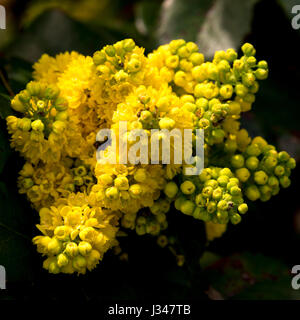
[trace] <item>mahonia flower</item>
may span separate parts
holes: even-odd
[[[141,235],[149,234],[158,237],[158,243],[164,248],[168,243],[168,238],[160,233],[168,228],[169,212],[173,205],[180,212],[198,220],[205,225],[207,241],[220,237],[226,231],[228,223],[238,224],[248,209],[247,201],[267,201],[281,189],[289,186],[291,171],[297,164],[286,151],[279,152],[261,137],[251,138],[247,130],[241,127],[240,119],[243,113],[251,110],[261,80],[266,79],[269,71],[267,61],[256,61],[254,48],[250,43],[243,44],[241,58],[234,49],[217,51],[211,61],[207,61],[195,43],[178,39],[161,46],[147,55],[132,39],[125,39],[95,52],[92,57],[82,55],[76,52],[58,54],[54,57],[44,54],[33,66],[33,80],[11,100],[11,107],[15,112],[6,119],[12,147],[24,157],[25,163],[19,174],[18,181],[19,192],[26,195],[32,206],[39,212],[40,222],[37,226],[41,234],[32,239],[39,253],[46,257],[43,266],[51,273],[74,273],[83,274],[96,267],[107,251],[113,247],[121,251],[116,237],[130,229]],[[192,141],[183,143],[195,151],[198,129],[204,129],[204,169],[199,175],[191,176],[185,175],[186,162],[179,164],[174,160],[177,145],[175,138],[170,140],[170,163],[163,164],[163,146],[159,145],[156,165],[150,159],[153,138],[151,134],[152,129],[159,131],[158,140],[164,139],[164,130],[178,129],[182,136],[183,129],[192,130]],[[142,129],[145,135],[138,143],[148,152],[144,154],[139,149],[140,163],[125,161],[118,147],[125,141],[128,155],[136,139],[132,133],[132,129]],[[100,129],[111,129],[116,139],[116,145],[108,144],[102,150],[102,142],[95,140]],[[184,256],[174,251],[179,267],[184,264]],[[121,124],[126,121],[126,130],[122,132]],[[182,146],[183,155],[186,149]]]
[[[42,265],[51,273],[74,273],[83,274],[88,270],[92,270],[102,259],[105,252],[118,243],[116,238],[118,215],[110,210],[104,210],[99,207],[90,206],[86,197],[81,193],[75,194],[70,194],[69,197],[58,199],[54,205],[49,208],[45,207],[41,208],[39,212],[40,218],[40,224],[36,226],[42,232],[43,236],[37,236],[33,239],[33,243],[37,246],[37,251],[48,257]]]

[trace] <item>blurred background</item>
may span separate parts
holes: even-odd
[[[26,199],[18,194],[16,185],[17,175],[24,161],[10,149],[4,120],[9,106],[9,96],[23,89],[31,79],[32,65],[44,52],[53,55],[61,52],[75,50],[83,54],[90,55],[104,46],[125,38],[132,38],[148,52],[173,39],[182,38],[188,41],[195,41],[208,60],[215,51],[232,47],[238,50],[244,41],[252,43],[257,51],[257,58],[267,60],[270,68],[270,77],[262,83],[252,110],[243,116],[242,123],[253,136],[261,135],[280,150],[287,150],[299,163],[300,155],[299,107],[300,95],[299,81],[300,73],[300,30],[292,28],[292,7],[298,3],[292,0],[140,0],[28,0],[18,1],[0,0],[6,11],[6,29],[0,29],[0,253],[0,264],[7,268],[7,290],[0,290],[0,299],[42,300],[58,300],[67,298],[82,300],[147,300],[152,298],[191,299],[300,299],[300,291],[291,288],[291,268],[300,263],[300,216],[299,193],[299,167],[292,171],[292,185],[266,203],[258,202],[250,205],[250,209],[239,225],[229,227],[225,235],[206,246],[202,223],[174,211],[169,230],[178,251],[186,257],[186,263],[179,268],[171,251],[158,246],[155,238],[131,235],[120,239],[124,254],[118,256],[109,251],[99,267],[85,276],[51,275],[42,269],[42,258],[35,250],[30,240],[37,232],[38,213],[32,210]]]

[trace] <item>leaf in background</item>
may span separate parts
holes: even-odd
[[[208,1],[210,0],[200,1],[194,0],[188,2],[184,0],[165,0],[163,4],[161,15],[160,26],[158,30],[159,41],[161,44],[169,42],[173,39],[182,38],[188,41],[194,41],[199,45],[200,51],[204,53],[207,57],[212,57],[216,50],[224,50],[229,48],[233,48],[237,49],[241,44],[246,34],[250,32],[252,18],[254,6],[259,0],[242,1],[238,0],[224,0]]]
[[[121,32],[113,31],[103,27],[97,29],[97,32],[88,28],[83,24],[73,20],[59,10],[54,9],[45,12],[37,18],[23,34],[12,45],[8,50],[11,55],[34,62],[44,53],[54,55],[61,52],[74,50],[84,54],[91,54],[98,49],[105,45],[113,43],[125,37],[125,35]]]
[[[0,94],[0,118],[1,118],[5,120],[7,116],[11,115],[13,114],[13,110],[10,105],[10,98],[8,95],[1,93]],[[2,134],[0,131],[1,137],[1,141],[2,139]],[[1,149],[1,145],[0,147]]]
[[[32,222],[25,213],[20,201],[20,197],[14,193],[12,189],[7,187],[3,182],[0,182],[0,208],[1,206],[0,215],[0,265],[4,266],[6,270],[7,282],[23,281],[27,281],[32,277],[31,254],[32,246],[30,237],[26,235],[26,232],[31,229],[30,223]]]
[[[8,158],[11,152],[11,148],[10,150],[8,139],[6,135],[2,132],[6,129],[3,130],[1,127],[0,132],[0,174],[2,173],[3,169]],[[1,93],[0,95],[0,102],[1,118],[2,116],[2,110]],[[2,120],[1,123],[2,125]],[[4,120],[3,122],[5,123]]]
[[[197,43],[204,54],[209,57],[212,57],[217,50],[225,50],[229,48],[237,49],[241,44],[245,36],[250,32],[254,6],[259,0],[250,0],[246,1],[234,0],[217,0],[212,8],[208,13],[204,22],[197,36]]]
[[[151,34],[156,26],[159,14],[159,12],[161,5],[160,1],[147,0],[143,0],[143,1],[137,3],[135,7],[135,25],[138,31],[142,34],[147,35],[151,35]]]
[[[219,260],[205,270],[206,275],[210,280],[212,286],[226,298],[255,300],[258,299],[300,299],[300,292],[293,290],[291,286],[291,279],[289,268],[282,262],[273,258],[265,256],[261,254],[253,254],[247,253],[235,254]]]
[[[174,39],[182,38],[188,41],[196,41],[198,31],[205,20],[205,16],[208,10],[214,2],[211,0],[205,0],[201,1],[197,0],[189,0],[188,2],[185,0],[164,0],[161,10],[161,14],[159,23],[159,27],[157,31],[158,41],[161,45],[169,42]]]

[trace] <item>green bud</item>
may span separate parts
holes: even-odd
[[[27,90],[23,90],[17,95],[19,100],[23,103],[28,103],[30,101],[31,97],[31,96],[28,92]]]
[[[260,193],[258,188],[254,185],[251,185],[247,187],[245,191],[245,194],[249,200],[254,201],[260,198]]]
[[[257,157],[252,156],[248,158],[245,163],[246,167],[251,170],[255,170],[258,167],[259,161]]]
[[[46,99],[53,100],[51,99],[55,100],[58,96],[60,92],[59,88],[53,85],[49,85],[46,89],[44,93],[44,96]]]
[[[123,44],[124,50],[128,52],[133,50],[135,47],[135,42],[131,39],[125,39],[124,41],[123,39]]]
[[[176,195],[178,191],[178,188],[176,183],[172,181],[167,183],[164,189],[164,193],[166,194],[168,198],[174,198]]]
[[[231,158],[231,165],[235,168],[242,168],[244,165],[244,157],[242,155],[238,154],[237,155],[233,155]]]
[[[290,158],[286,163],[287,168],[292,169],[294,169],[296,166],[296,162],[294,158]]]
[[[241,48],[243,53],[244,53],[244,55],[249,57],[250,56],[254,56],[256,52],[256,51],[253,45],[249,43],[245,43]]]
[[[184,182],[183,182],[180,187],[180,188],[183,193],[188,195],[194,193],[196,188],[194,184],[190,181],[188,180]]]
[[[251,174],[250,173],[248,169],[246,168],[241,168],[237,169],[235,173],[236,173],[237,178],[243,183],[247,181],[249,178]]]
[[[237,224],[241,222],[241,216],[237,213],[235,214],[233,214],[230,218],[230,222],[231,220],[232,224]]]
[[[268,70],[260,68],[258,68],[255,72],[255,77],[259,80],[265,80],[268,76]]]
[[[286,176],[284,176],[279,179],[279,180],[282,187],[285,188],[289,187],[291,183],[291,180]]]
[[[106,56],[104,52],[100,51],[96,51],[93,56],[93,59],[94,63],[96,66],[104,64],[106,60]]]
[[[248,205],[245,203],[243,203],[239,205],[238,208],[239,213],[244,214],[248,211]]]
[[[284,175],[285,171],[284,167],[280,165],[279,165],[275,167],[274,172],[276,176],[280,176],[279,177]]]
[[[185,200],[181,205],[180,208],[181,212],[187,215],[192,215],[195,208],[195,205],[193,201],[189,200]]]
[[[26,86],[26,89],[31,96],[37,96],[39,95],[41,90],[41,86],[40,83],[34,81],[30,81]]]
[[[68,106],[68,103],[66,99],[62,97],[58,97],[55,102],[54,105],[55,109],[58,111],[63,111],[67,110]]]
[[[23,131],[29,131],[31,128],[31,120],[28,118],[22,118],[24,119],[20,119],[20,121],[18,123],[18,128],[22,130]]]
[[[105,47],[105,53],[110,57],[114,57],[116,53],[116,51],[114,47],[110,45],[109,45]]]
[[[256,171],[254,174],[254,180],[257,184],[262,185],[266,184],[268,180],[268,176],[267,175],[264,171],[260,170],[261,171]]]
[[[262,60],[260,61],[259,61],[257,66],[259,67],[257,68],[268,69],[268,63],[266,61]]]

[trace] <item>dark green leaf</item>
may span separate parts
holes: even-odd
[[[53,55],[61,52],[74,50],[84,54],[91,54],[96,50],[107,44],[113,43],[125,37],[125,35],[120,32],[112,31],[104,27],[96,30],[91,30],[83,24],[73,20],[61,11],[53,9],[45,12],[41,15],[24,32],[17,41],[15,41],[9,49],[10,54],[32,62],[35,62],[44,52]]]

